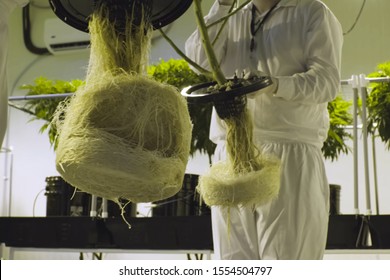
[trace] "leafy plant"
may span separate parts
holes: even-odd
[[[41,99],[35,98],[37,99],[28,99],[24,106],[19,106],[13,103],[10,104],[11,106],[21,110],[34,116],[31,120],[43,120],[47,122],[39,129],[41,133],[48,129],[49,139],[51,145],[54,145],[56,133],[55,127],[51,125],[54,113],[58,105],[64,99],[58,98],[49,98]],[[84,82],[80,80],[65,81],[61,80],[50,80],[44,77],[35,78],[34,84],[29,84],[21,86],[21,89],[28,90],[27,96],[45,95],[69,93],[72,93],[76,91],[78,87],[84,84]]]
[[[333,101],[328,103],[328,110],[330,118],[330,127],[328,131],[328,136],[322,148],[322,152],[325,158],[332,161],[336,160],[341,153],[349,154],[350,148],[346,145],[345,140],[352,139],[352,135],[347,131],[345,127],[352,124],[353,120],[352,116],[349,110],[352,104],[351,102],[344,100],[339,94]]]
[[[349,111],[351,103],[339,96],[327,105],[330,117],[330,127],[327,138],[322,149],[324,157],[333,161],[337,159],[340,153],[347,153],[351,150],[344,142],[353,137],[345,130],[345,126],[352,124],[352,117]],[[175,86],[180,90],[188,86],[206,82],[211,80],[207,76],[195,73],[184,59],[170,59],[166,61],[161,59],[157,64],[148,66],[148,75],[160,82],[166,83]],[[214,152],[215,144],[209,138],[209,131],[212,107],[211,103],[203,104],[188,104],[190,115],[193,125],[193,129],[190,154],[194,155],[196,151],[207,154],[210,160]],[[53,98],[51,99],[31,99],[27,101],[23,107],[11,103],[10,105],[30,114],[34,116],[31,120],[35,120],[39,119],[47,122],[39,129],[41,133],[48,129],[48,133],[50,142],[55,147],[54,143],[56,132],[56,128],[50,125],[55,111],[62,99]],[[50,80],[44,77],[38,77],[33,84],[24,85],[20,88],[28,90],[27,95],[35,95],[68,93],[72,93],[76,91],[78,87],[85,83],[80,80],[67,81],[59,80]]]
[[[368,118],[368,122],[367,127],[369,132],[373,135],[378,134],[381,139],[385,144],[388,150],[390,148],[390,82],[375,82],[371,92],[367,98]],[[390,61],[388,62],[382,63],[377,66],[377,71],[370,74],[369,77],[390,77]]]

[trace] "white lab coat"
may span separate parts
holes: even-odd
[[[280,157],[282,161],[281,187],[278,199],[265,206],[257,207],[255,211],[251,209],[235,209],[230,212],[231,233],[227,234],[228,224],[226,210],[216,207],[212,208],[214,245],[216,255],[228,259],[317,259],[322,257],[324,251],[327,233],[328,213],[328,185],[320,149],[326,139],[329,126],[327,103],[333,99],[339,91],[342,38],[342,30],[338,21],[332,13],[322,2],[315,0],[281,0],[265,22],[262,30],[257,31],[255,38],[256,48],[252,53],[249,48],[250,42],[251,3],[230,18],[228,24],[213,47],[226,77],[233,76],[236,71],[239,75],[246,69],[261,71],[279,80],[279,86],[275,95],[267,94],[258,95],[255,99],[248,100],[248,106],[254,121],[254,140],[264,153],[272,153]],[[217,144],[214,161],[224,160],[226,134],[224,122],[213,111],[209,138]],[[200,34],[196,30],[186,42],[186,54],[204,67],[208,67],[207,59],[201,45]],[[208,24],[227,14],[229,7],[221,5],[216,1],[205,19]],[[208,31],[213,39],[220,25],[216,25]]]
[[[8,39],[8,20],[10,15],[16,6],[22,6],[26,5],[30,1],[26,0],[0,0],[0,148],[2,145],[3,139],[6,132],[8,112],[8,99],[7,76],[6,71],[7,61]]]

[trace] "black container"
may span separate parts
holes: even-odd
[[[91,202],[92,196],[87,193],[79,191],[75,191],[76,189],[59,176],[46,177],[46,190],[45,194],[47,198],[46,216],[90,216]],[[121,217],[121,208],[115,202],[108,200],[107,203],[107,211],[109,217]],[[132,217],[136,216],[136,204],[130,203],[125,206],[125,217]],[[97,211],[98,215],[101,215],[102,209],[102,199],[97,197]]]
[[[69,203],[69,191],[67,187],[61,181],[57,179],[59,177],[47,177],[46,180],[45,196],[47,197],[46,212],[46,216],[63,216],[68,215]]]
[[[358,239],[359,231],[362,221],[362,215],[330,215],[329,218],[329,223],[327,239],[327,249],[356,249],[356,244]]]
[[[340,196],[341,186],[339,185],[331,184],[329,185],[330,189],[330,198],[329,196],[330,207],[329,211],[330,215],[340,215]]]
[[[198,184],[199,175],[193,174],[185,174],[183,182],[182,189],[175,195],[167,199],[155,202],[155,206],[152,212],[152,216],[195,216],[210,215],[210,209],[208,206],[201,202],[199,194],[196,191],[196,187]]]

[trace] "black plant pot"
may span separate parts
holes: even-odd
[[[205,103],[212,102],[218,115],[221,119],[225,119],[239,115],[244,110],[247,100],[246,95],[267,87],[272,85],[272,78],[265,76],[261,76],[259,77],[255,76],[248,79],[239,78],[229,79],[228,82],[229,85],[218,86],[217,82],[209,82],[196,85],[183,89],[181,93],[187,100],[190,103]]]
[[[92,197],[90,194],[83,192],[75,192],[75,188],[64,180],[61,176],[57,176],[46,177],[46,189],[45,196],[47,197],[46,216],[90,216],[91,202]],[[121,217],[121,209],[115,202],[108,200],[107,205],[108,217]],[[136,204],[130,203],[125,208],[125,217],[136,217]],[[102,198],[97,198],[97,209],[101,209],[102,203]]]
[[[341,187],[340,185],[330,184],[329,186],[330,190],[330,194],[329,199],[330,205],[329,214],[332,215],[340,215],[340,195]]]

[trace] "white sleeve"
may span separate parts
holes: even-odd
[[[202,67],[206,69],[210,69],[206,54],[203,49],[201,36],[199,31],[197,28],[187,40],[185,44],[185,49],[186,55]],[[218,1],[215,1],[208,14],[204,18],[206,25],[208,25],[216,21],[229,13],[230,6],[225,5],[221,5]],[[225,53],[226,47],[227,32],[228,32],[227,28],[224,28],[217,41],[214,45],[214,51],[217,57],[220,62]],[[211,41],[213,41],[217,34],[221,26],[221,22],[208,28],[208,33]]]
[[[329,102],[335,98],[340,89],[340,73],[343,38],[341,25],[328,8],[322,5],[320,9],[317,7],[315,11],[309,11],[310,17],[306,35],[306,39],[305,48],[307,60],[306,65],[307,71],[303,73],[298,73],[288,77],[278,77],[279,81],[278,90],[276,96],[290,101],[299,102],[303,104],[317,104]]]
[[[29,2],[29,0],[0,0],[0,23],[3,24],[8,22],[8,20],[9,16],[12,12],[17,6],[22,7],[28,4]]]
[[[23,6],[29,2],[25,0],[0,0],[0,148],[2,145],[3,139],[5,135],[6,131],[8,114],[8,97],[7,78],[6,69],[7,61],[8,39],[8,20],[10,15],[16,6]]]

